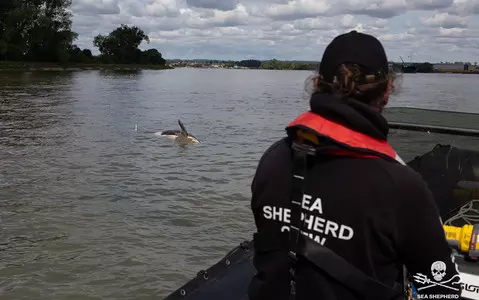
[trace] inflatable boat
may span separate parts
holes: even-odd
[[[433,193],[446,229],[462,228],[467,227],[479,231],[479,150],[475,151],[446,144],[435,143],[431,145],[428,151],[408,161],[407,165],[421,174]],[[252,241],[245,241],[235,247],[214,265],[197,273],[198,275],[169,295],[165,300],[248,300],[247,292],[249,283],[256,272],[252,262],[254,249]],[[472,125],[479,124],[479,115],[471,114],[409,108],[390,108],[385,113],[391,129],[412,131],[469,137],[469,144],[476,142],[479,148],[479,129],[471,128]],[[463,291],[461,299],[479,300],[479,252],[462,251],[457,242],[453,240],[451,246],[455,254],[461,277]],[[456,126],[443,126],[446,121],[455,120]],[[432,120],[427,125],[421,124],[417,120],[428,120]],[[390,121],[399,118],[401,122]],[[415,299],[414,294],[409,299]],[[477,247],[479,250],[479,239]]]

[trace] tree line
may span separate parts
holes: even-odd
[[[281,61],[276,59],[272,59],[272,60],[262,62],[262,63],[259,68],[262,69],[284,70],[317,70],[319,66],[319,63],[315,62],[308,62],[286,61]]]
[[[78,34],[72,31],[72,16],[68,9],[72,5],[72,0],[0,0],[0,61],[18,61],[64,63],[95,63],[118,64],[138,64],[165,65],[166,61],[157,49],[150,49],[143,51],[138,48],[143,41],[149,43],[149,37],[137,26],[122,25],[106,35],[99,35],[94,38],[92,46],[97,47],[101,55],[93,56],[91,49],[81,49],[73,43],[78,38]]]
[[[243,60],[235,63],[237,66],[255,69],[283,70],[316,70],[320,63],[312,62],[285,61],[281,61],[276,59],[266,61],[254,60]]]

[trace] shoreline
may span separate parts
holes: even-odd
[[[0,61],[0,72],[13,72],[50,71],[73,71],[96,70],[110,70],[119,71],[142,70],[163,70],[187,68],[200,69],[235,69],[258,70],[279,70],[302,71],[309,71],[305,70],[290,68],[285,69],[263,68],[233,67],[227,68],[223,68],[203,66],[180,66],[174,67],[167,65],[152,65],[130,64],[116,64],[94,63],[68,63],[62,64],[58,63],[38,62],[32,62]],[[438,70],[431,72],[405,72],[401,74],[472,74],[479,75],[479,70]]]
[[[464,71],[462,70],[440,70],[432,73],[447,74],[474,74],[479,75],[479,71],[477,70]]]
[[[62,64],[58,63],[28,62],[22,62],[0,61],[0,72],[13,72],[17,71],[21,72],[28,71],[72,71],[95,70],[162,70],[175,69],[167,65],[151,65],[129,64],[115,64],[93,63],[68,63]]]

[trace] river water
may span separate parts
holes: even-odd
[[[100,71],[25,73],[6,73],[0,75],[0,299],[161,299],[202,269],[214,263],[233,247],[252,236],[254,222],[249,208],[250,186],[258,160],[270,144],[283,136],[286,123],[307,108],[307,101],[302,98],[304,80],[311,72],[295,71],[177,69],[160,71],[122,72]],[[400,94],[391,99],[390,105],[479,112],[477,97],[477,77],[471,75],[426,74],[405,74]],[[430,134],[392,132],[391,140],[407,160],[432,148],[436,141]],[[201,144],[182,147],[168,139],[155,135],[159,131],[178,128],[177,119],[182,120],[188,130],[201,140]],[[478,140],[453,138],[452,143],[476,147]]]

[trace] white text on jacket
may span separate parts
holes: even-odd
[[[302,209],[308,211],[308,213],[301,212],[301,219],[304,223],[301,233],[309,237],[318,243],[324,245],[327,237],[331,236],[343,240],[348,240],[352,239],[354,235],[354,231],[351,227],[323,218],[317,215],[323,215],[323,207],[321,198],[316,198],[314,201],[312,196],[305,194],[304,193],[302,201]],[[285,224],[290,224],[291,210],[292,209],[274,206],[263,206],[263,214],[264,218],[271,220],[279,221]],[[281,231],[289,231],[290,227],[286,225],[281,227]],[[315,233],[305,232],[308,231],[312,231]]]

